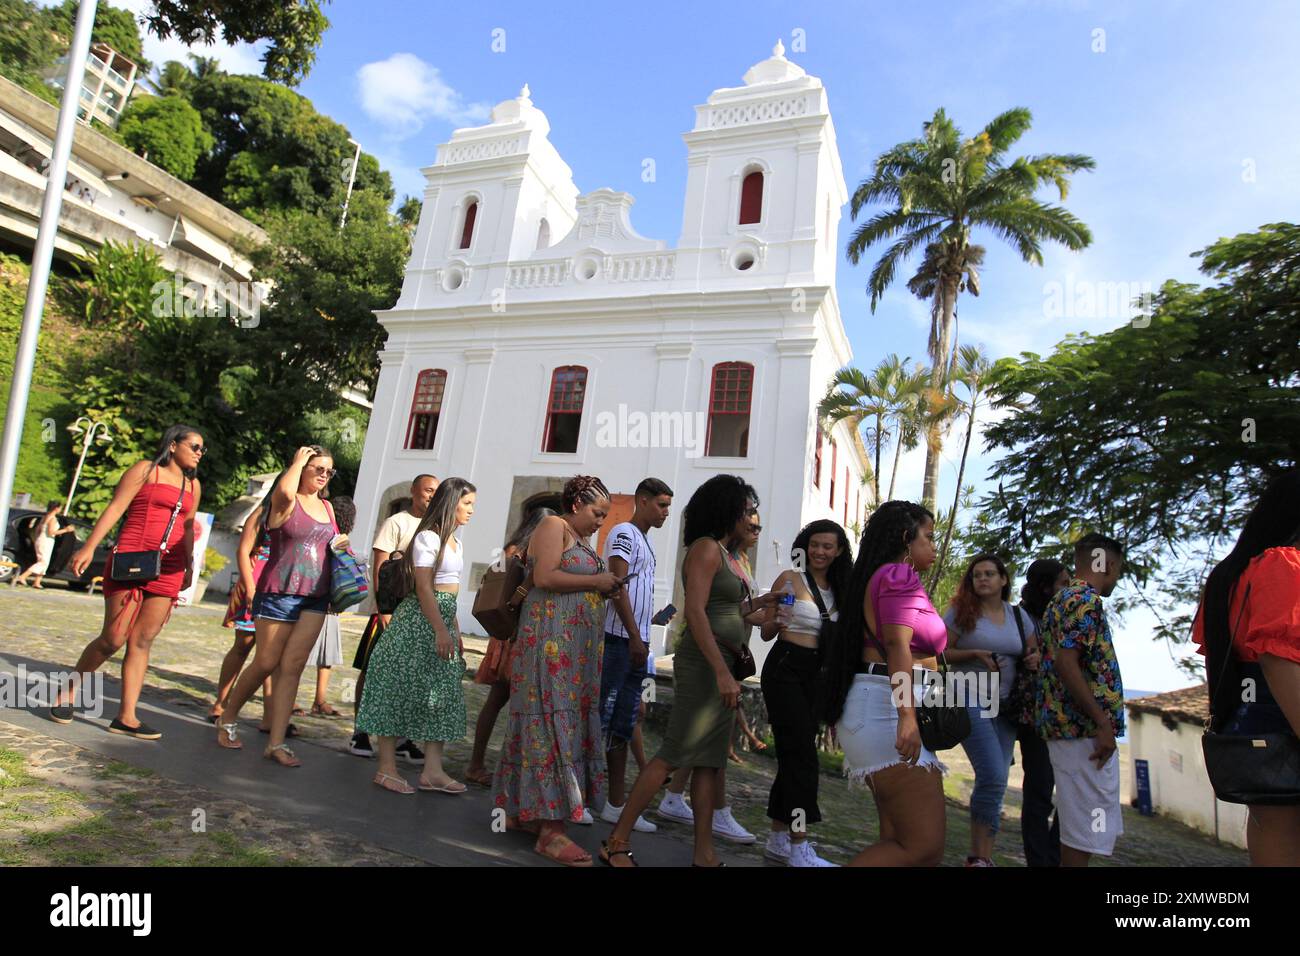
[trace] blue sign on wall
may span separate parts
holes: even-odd
[[[1134,760],[1136,779],[1137,801],[1137,808],[1140,814],[1146,816],[1153,816],[1153,810],[1148,761],[1144,759]]]

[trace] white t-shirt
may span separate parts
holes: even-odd
[[[603,556],[608,567],[611,557],[619,557],[628,563],[628,577],[624,585],[641,638],[647,645],[650,641],[651,620],[654,614],[654,584],[656,559],[645,535],[630,521],[614,526],[606,539]],[[608,601],[606,610],[605,631],[616,636],[629,637],[613,601]]]
[[[463,551],[457,538],[453,535],[443,553],[441,565],[435,571],[434,584],[459,585],[464,563]],[[440,545],[439,536],[430,529],[416,535],[412,543],[412,556],[414,566],[420,568],[433,568]]]
[[[380,527],[373,542],[373,549],[388,553],[407,550],[415,534],[422,519],[412,515],[404,509],[387,518]]]

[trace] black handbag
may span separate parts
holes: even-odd
[[[921,705],[915,708],[921,740],[925,748],[935,753],[956,747],[970,735],[972,727],[969,713],[964,703],[948,700],[948,668],[945,655],[941,653],[937,657],[939,665],[937,689],[925,688]],[[887,660],[887,654],[882,643],[878,641],[864,620],[868,636]]]
[[[397,607],[413,589],[413,582],[404,559],[404,553],[399,550],[391,553],[386,561],[380,566],[376,576],[375,602],[378,613],[388,615],[395,613]]]
[[[948,669],[945,655],[941,653],[938,657],[939,671],[938,692],[940,700],[931,704],[928,700],[932,692],[928,689],[917,712],[918,726],[923,745],[932,752],[938,752],[956,747],[970,735],[972,729],[969,713],[965,704],[947,700],[948,683],[947,679]]]
[[[168,549],[167,543],[183,502],[186,478],[183,480],[177,501],[164,531],[159,549],[133,552],[121,552],[114,548],[111,557],[109,578],[114,581],[128,583],[153,581],[160,576],[162,560]],[[156,483],[152,483],[149,490],[151,495]]]
[[[1273,733],[1254,735],[1236,735],[1217,732],[1214,727],[1231,719],[1231,714],[1221,717],[1213,714],[1213,695],[1211,701],[1212,712],[1202,739],[1202,747],[1207,773],[1216,797],[1224,802],[1251,805],[1284,806],[1300,804],[1300,738],[1293,734]],[[1236,629],[1234,624],[1218,685],[1222,688],[1224,680],[1240,685],[1239,663],[1233,652]],[[1249,584],[1237,620],[1238,626],[1250,593]]]

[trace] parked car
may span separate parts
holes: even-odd
[[[65,581],[74,589],[87,590],[93,578],[102,574],[105,563],[114,545],[114,541],[106,538],[97,548],[92,562],[81,577],[74,575],[68,565],[73,554],[89,536],[93,526],[89,523],[59,515],[56,519],[62,527],[73,526],[76,530],[71,534],[57,536],[45,577]],[[6,566],[0,568],[0,584],[7,584],[10,579],[36,561],[36,555],[31,532],[44,515],[45,511],[17,508],[12,508],[9,513],[9,525],[5,533],[3,554],[4,562],[18,565],[18,568]]]

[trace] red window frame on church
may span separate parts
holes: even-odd
[[[816,432],[814,458],[814,487],[820,488],[820,479],[822,463],[823,431],[819,421],[816,425]]]
[[[837,446],[833,438],[830,443],[831,447],[831,468],[830,485],[829,489],[830,495],[829,505],[832,510],[835,506],[835,493],[837,462]]]
[[[849,497],[848,492],[850,481],[849,469],[846,464],[845,477],[844,510],[844,524],[847,528],[848,523],[849,505]]]
[[[574,453],[577,449],[577,437],[580,427],[588,372],[587,368],[580,366],[562,366],[553,370],[547,408],[542,448],[543,452]],[[576,416],[572,430],[561,428],[562,418]],[[567,438],[571,438],[573,447],[556,447]]]
[[[458,249],[465,250],[471,247],[479,202],[474,198],[467,205],[464,212],[462,229]]]
[[[742,181],[739,210],[738,225],[755,224],[761,222],[763,192],[764,186],[764,173],[760,170],[754,170],[747,173]]]
[[[751,413],[754,369],[752,364],[744,362],[723,362],[713,366],[711,380],[705,456],[714,456],[713,441],[715,424],[720,416],[744,416],[744,422],[739,426],[741,430],[739,454],[724,457],[747,457],[748,449],[749,417]]]
[[[428,369],[420,372],[417,379],[403,448],[410,450],[431,450],[434,445],[445,389],[447,374],[443,369]]]

